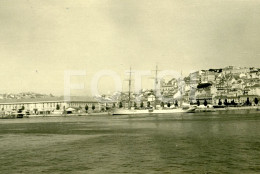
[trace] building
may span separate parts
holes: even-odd
[[[222,70],[224,74],[243,74],[241,73],[245,74],[250,72],[250,69],[246,67],[239,67],[230,66],[223,68],[223,70]]]
[[[201,83],[215,82],[216,78],[216,74],[215,71],[204,71],[204,72],[201,76]]]
[[[256,84],[250,87],[248,87],[249,91],[248,92],[249,95],[256,95],[260,96],[260,84]]]
[[[101,104],[96,100],[90,97],[73,97],[72,96],[70,100],[65,100],[64,97],[51,97],[47,98],[36,98],[20,99],[16,99],[0,100],[0,107],[1,111],[5,111],[8,112],[13,111],[17,111],[20,109],[27,111],[28,111],[32,114],[39,114],[46,113],[48,114],[56,110],[61,110],[61,111],[65,110],[69,108],[73,108],[84,109],[87,104],[90,109],[91,109],[94,105],[96,110],[101,110]]]
[[[170,80],[171,81],[166,82],[163,80],[161,81],[160,86],[160,91],[163,92],[167,92],[172,91],[178,88],[178,83],[176,79],[174,78]]]
[[[197,84],[201,83],[201,77],[202,71],[195,71],[197,72],[190,73],[189,78],[190,76],[190,84]]]

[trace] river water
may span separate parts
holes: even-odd
[[[46,117],[15,119],[0,119],[0,173],[100,173],[260,173],[260,111],[232,111],[224,112],[186,114],[160,115],[118,116],[98,116]]]

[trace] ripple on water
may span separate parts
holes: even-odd
[[[183,119],[173,118],[173,115],[154,115],[150,117],[145,116],[137,117],[126,116],[122,117],[105,116],[93,117],[89,118],[85,117],[63,118],[33,118],[7,121],[1,123],[0,132],[0,146],[1,152],[0,169],[1,173],[40,173],[40,172],[51,173],[161,173],[255,173],[260,170],[259,166],[260,156],[260,140],[259,113],[250,113],[242,114],[222,112],[218,114],[214,113],[206,115],[202,113],[183,115]]]

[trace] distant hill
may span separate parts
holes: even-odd
[[[27,99],[42,98],[46,98],[55,97],[54,95],[50,94],[43,94],[31,92],[23,92],[21,93],[6,93],[0,94],[0,100],[13,99]]]

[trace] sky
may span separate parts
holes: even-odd
[[[248,67],[259,67],[260,49],[260,0],[165,0],[161,1],[155,0],[105,0],[101,1],[93,0],[62,0],[0,0],[0,93],[12,92],[16,93],[29,91],[57,95],[64,95],[64,76],[66,71],[84,71],[87,75],[71,77],[71,83],[84,83],[84,89],[71,89],[71,95],[91,95],[91,85],[95,76],[101,71],[113,71],[121,78],[124,90],[126,90],[127,71],[131,65],[133,70],[146,71],[155,69],[156,64],[162,70],[171,70],[188,74],[192,71],[201,69],[220,68],[230,65]],[[100,93],[111,93],[117,89],[112,77],[103,75],[99,80],[98,87]],[[145,76],[142,82],[143,88],[149,88],[153,83],[150,76]]]

